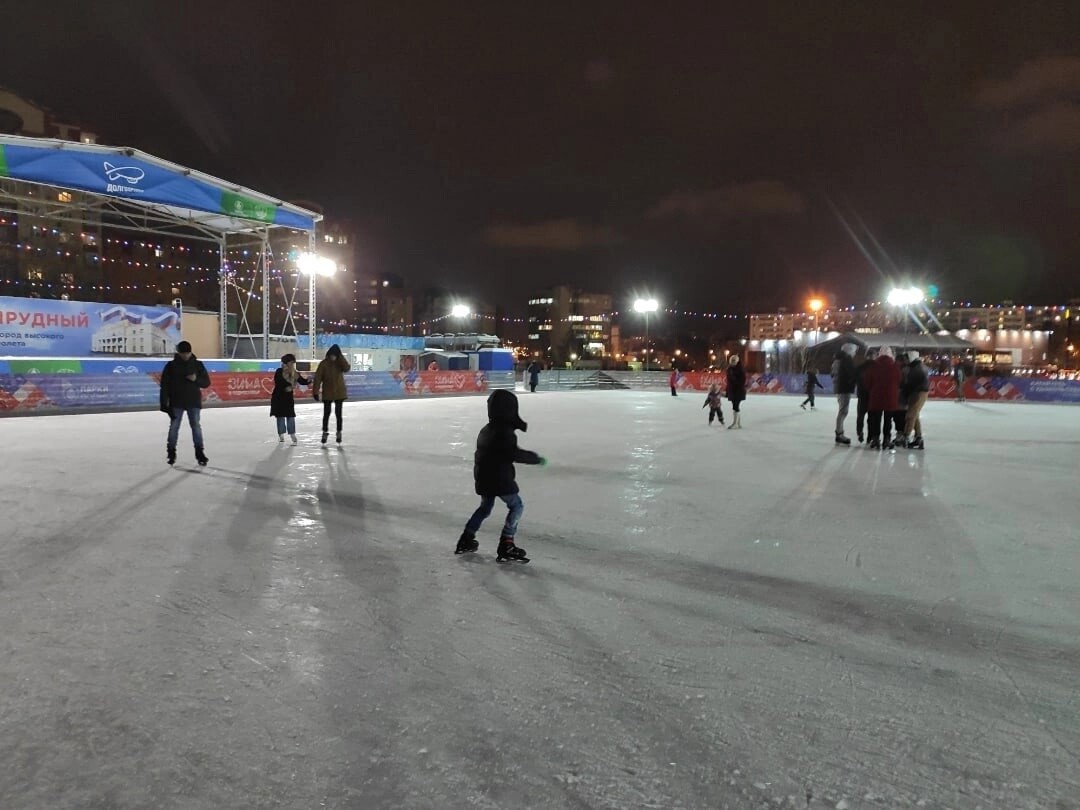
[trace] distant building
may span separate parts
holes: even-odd
[[[612,353],[611,340],[612,336],[611,323],[612,297],[608,294],[587,292],[566,286],[555,286],[539,293],[529,300],[527,316],[527,350],[529,354],[540,356],[559,364],[569,361],[572,353],[581,358],[600,358]]]
[[[9,90],[0,87],[0,133],[5,134],[52,138],[92,144],[98,141],[95,133],[73,124],[61,123],[48,109],[21,97]]]

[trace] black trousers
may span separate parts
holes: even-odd
[[[328,431],[329,419],[331,411],[331,406],[333,405],[336,421],[336,428],[337,432],[342,432],[342,418],[343,400],[337,400],[332,402],[323,400],[323,410],[322,429],[324,433]]]
[[[857,415],[856,419],[857,435],[864,436],[864,426],[866,422],[868,399],[867,397],[859,396],[857,400]]]
[[[721,407],[717,406],[718,407],[711,407],[709,414],[708,423],[712,424],[715,418],[718,418],[720,423],[723,424],[724,423],[724,419]]]

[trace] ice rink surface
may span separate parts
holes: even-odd
[[[924,412],[927,450],[881,453],[833,445],[834,400],[820,397],[817,413],[800,411],[797,397],[754,397],[744,404],[744,430],[707,427],[702,395],[614,392],[519,394],[529,429],[519,443],[550,458],[550,467],[517,467],[526,509],[518,539],[533,560],[527,565],[494,562],[502,504],[484,527],[479,554],[454,557],[453,544],[474,508],[470,456],[486,415],[484,398],[349,403],[345,410],[345,444],[320,447],[315,408],[300,406],[300,446],[280,446],[265,407],[203,411],[210,467],[197,469],[185,425],[177,469],[164,464],[165,417],[160,412],[0,419],[6,531],[0,549],[0,621],[3,626],[0,808],[767,808],[1080,808],[1080,408],[931,401]]]

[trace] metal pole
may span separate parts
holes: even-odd
[[[262,267],[262,291],[263,345],[262,358],[265,360],[269,358],[270,317],[270,304],[271,292],[269,272],[269,229],[262,233],[261,253]]]
[[[222,236],[219,242],[219,286],[220,290],[219,301],[219,321],[220,357],[227,357],[228,294],[227,242],[227,236]]]
[[[313,362],[316,358],[316,348],[315,344],[316,336],[316,293],[315,276],[312,272],[309,276],[309,309],[308,313],[309,327],[309,344],[310,358]],[[315,234],[314,230],[309,233],[309,253],[314,255],[315,251]]]
[[[650,370],[649,357],[649,311],[646,309],[645,316],[646,323],[645,340],[645,349],[646,371]]]

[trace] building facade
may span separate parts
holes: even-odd
[[[556,286],[540,292],[528,301],[526,350],[531,356],[543,358],[552,363],[561,364],[577,359],[599,359],[612,354],[612,326],[611,321],[612,299],[610,295],[584,291],[565,286]]]

